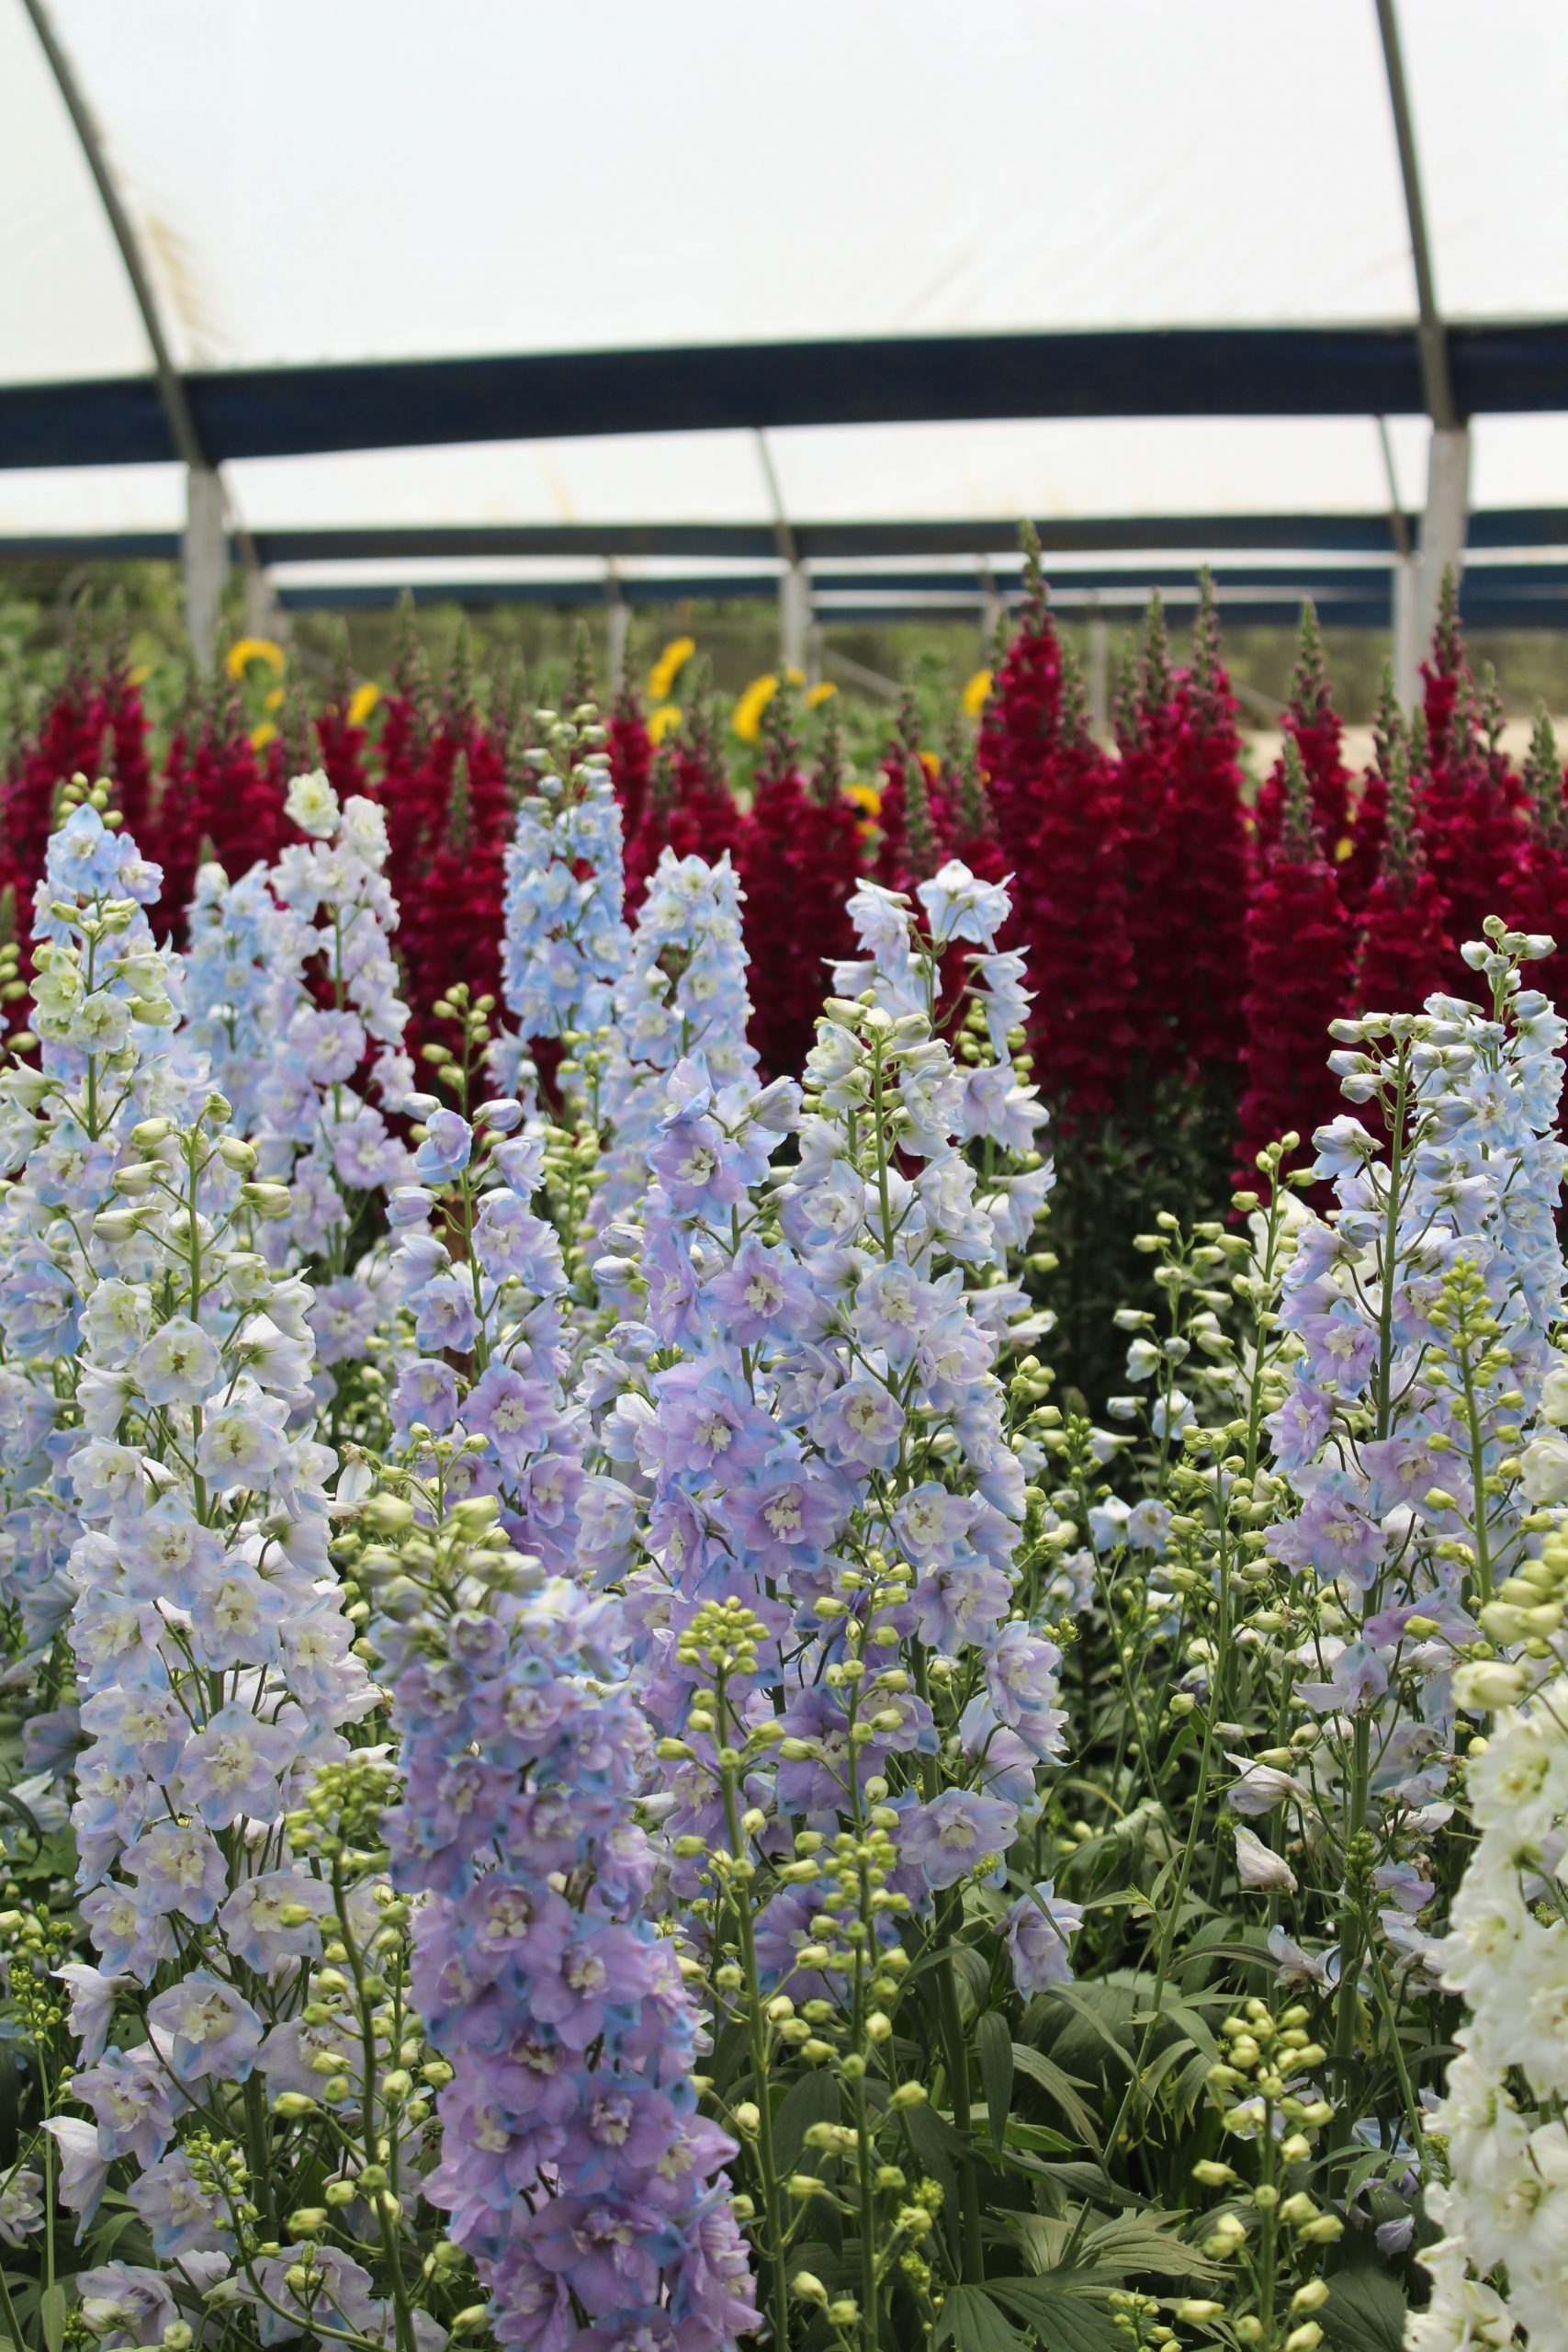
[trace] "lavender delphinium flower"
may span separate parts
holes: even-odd
[[[696,2111],[694,2021],[673,1939],[655,1934],[646,1915],[653,1857],[631,1821],[631,1799],[646,1770],[648,1733],[619,1656],[618,1606],[512,1552],[498,1527],[494,1498],[471,1497],[446,1510],[440,1485],[413,1476],[408,1500],[379,1499],[380,1527],[418,1535],[403,1562],[405,1600],[377,1633],[403,1741],[405,1800],[390,1818],[395,1882],[425,1896],[417,1918],[414,1988],[434,2046],[453,2073],[439,2099],[445,2152],[426,2192],[450,2212],[453,2235],[477,2260],[500,2340],[521,2346],[584,2347],[636,2342],[722,2352],[757,2326],[747,2261],[721,2172],[735,2144]]]
[[[534,719],[542,741],[526,760],[535,787],[522,802],[506,855],[502,972],[503,997],[517,1035],[498,1036],[490,1047],[491,1072],[500,1092],[519,1096],[531,1092],[535,1074],[526,1051],[533,1039],[593,1039],[611,1023],[613,989],[626,963],[628,938],[622,913],[624,863],[621,821],[604,747],[608,739],[590,705],[565,718],[543,710]],[[581,1063],[570,1059],[559,1082],[564,1100],[581,1097]]]
[[[1031,1380],[1011,1398],[995,1369],[1021,1302],[1005,1270],[1015,1219],[1031,1227],[1049,1171],[1020,1166],[1013,1137],[1032,1138],[1041,1117],[1027,1082],[1007,1073],[1008,1134],[982,1138],[968,1122],[969,1080],[931,1022],[937,958],[964,926],[983,960],[1007,902],[952,868],[932,898],[931,936],[891,893],[861,893],[855,911],[874,953],[863,998],[832,1001],[807,1065],[805,1116],[795,1086],[716,1072],[700,1045],[674,1064],[662,1090],[639,1221],[624,1212],[605,1236],[622,1256],[600,1280],[637,1282],[662,1363],[622,1348],[619,1389],[604,1355],[599,1437],[619,1483],[647,1492],[644,1561],[625,1580],[645,1697],[669,1771],[658,1796],[672,1896],[696,1911],[716,1990],[716,2032],[747,2036],[746,2095],[731,2110],[750,2138],[764,2298],[776,2331],[785,2330],[784,2219],[769,2120],[785,2050],[773,2041],[771,2003],[814,2000],[807,2053],[840,2084],[840,2132],[865,2150],[854,2222],[867,2245],[906,2227],[892,2174],[880,2188],[868,2083],[882,2080],[880,2042],[915,1947],[943,1951],[984,1905],[1003,1916],[1009,1855],[1040,1812],[1040,1769],[1062,1751],[1055,1644],[1012,1614],[1014,1553],[1022,1545],[1028,1475],[1040,1457],[1025,1421],[1040,1392]],[[943,1017],[970,1035],[963,996]]]
[[[348,1740],[377,1703],[327,1552],[331,1451],[314,1438],[308,1285],[270,1268],[256,1245],[262,1222],[288,1211],[286,1188],[254,1175],[256,1157],[186,1039],[158,1046],[175,1019],[178,970],[153,945],[131,888],[155,896],[157,882],[87,805],[67,820],[39,898],[38,1073],[16,1073],[32,1108],[12,1206],[68,1278],[73,1392],[62,1391],[57,1455],[78,1529],[66,1566],[82,1734],[73,1810],[82,1918],[101,1967],[73,1960],[62,1969],[83,2057],[71,2080],[73,2112],[46,2115],[46,2182],[87,2224],[116,2172],[169,2273],[153,2300],[167,2320],[204,2288],[254,2289],[254,2250],[303,2173],[321,2182],[320,2101],[290,2086],[269,2108],[269,2086],[308,2016],[353,2015],[327,2135],[355,2180],[386,2145],[414,2153],[430,2108],[382,2081],[395,2073],[367,2004],[345,1999],[326,1956],[375,1953],[391,2022],[399,1962],[391,1891],[341,1832],[350,1809],[333,1797],[332,1865],[321,1874],[302,1859],[315,1806],[354,1766]],[[393,2230],[379,2242],[377,2301],[356,2343],[379,2344],[413,2309]]]

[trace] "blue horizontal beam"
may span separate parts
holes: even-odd
[[[215,460],[354,449],[637,433],[873,423],[1084,416],[1398,414],[1422,412],[1421,372],[1414,325],[1102,331],[904,337],[366,363],[195,373],[184,379],[200,438]],[[0,389],[0,465],[13,468],[158,461],[175,456],[154,380],[130,377]],[[1568,320],[1452,326],[1448,334],[1456,398],[1462,413],[1568,409]]]
[[[773,560],[777,537],[770,525],[646,524],[391,526],[263,528],[252,534],[262,563],[491,558],[637,560],[673,558]],[[1248,552],[1286,557],[1323,554],[1392,556],[1389,518],[1376,514],[1283,514],[1044,518],[1034,525],[1045,554],[1145,553],[1174,548],[1198,553]],[[792,526],[797,551],[807,561],[951,556],[1018,560],[1019,533],[1013,523],[936,521],[799,523]],[[182,550],[177,530],[87,534],[31,533],[0,537],[0,560],[175,560]],[[1568,508],[1480,510],[1469,517],[1468,546],[1492,550],[1568,545]],[[1405,516],[1411,543],[1419,543],[1419,516]]]
[[[902,594],[885,576],[863,575],[847,584],[823,588],[816,605],[823,623],[979,617],[990,590],[979,576],[944,575],[940,585]],[[1472,628],[1562,628],[1568,623],[1568,564],[1472,570],[1461,586],[1461,616]],[[568,610],[604,605],[607,588],[597,582],[477,582],[456,579],[422,585],[417,601],[426,608],[454,603],[475,610],[514,603]],[[777,595],[777,574],[642,580],[622,583],[621,594],[634,606],[671,606],[692,601],[757,600]],[[1321,622],[1331,628],[1390,627],[1392,615],[1391,576],[1364,570],[1314,597]],[[1291,593],[1267,596],[1255,585],[1217,586],[1221,616],[1227,627],[1294,624],[1301,579],[1287,573],[1280,583]],[[288,610],[387,610],[402,592],[392,583],[314,583],[283,586],[279,600]],[[1109,580],[1102,575],[1086,584],[1059,581],[1065,616],[1081,618],[1092,596],[1113,586],[1133,591],[1133,601],[1109,608],[1108,619],[1134,618],[1149,582],[1144,578]],[[1183,618],[1197,596],[1191,573],[1169,582],[1174,618]],[[1017,605],[1016,588],[1005,599]]]

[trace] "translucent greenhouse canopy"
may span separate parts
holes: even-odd
[[[230,509],[253,534],[445,526],[756,526],[1062,518],[1384,514],[1422,505],[1427,465],[1411,235],[1374,0],[50,0],[48,17],[96,125],[195,414],[217,419]],[[1568,322],[1568,157],[1559,120],[1568,80],[1568,10],[1550,0],[1403,0],[1400,23],[1438,302],[1454,338],[1456,382],[1482,381],[1468,488],[1474,507],[1568,507],[1568,385],[1495,335]],[[152,400],[153,351],[84,149],[24,0],[0,3],[0,542],[178,532],[186,481]],[[1076,337],[1066,367],[1130,332],[1143,336],[1099,414],[1091,372],[1061,413],[1006,410],[985,338]],[[397,386],[442,363],[551,361],[550,430],[507,424],[510,378],[489,385],[482,438],[427,374],[419,429],[398,440]],[[975,346],[978,400],[903,397],[897,352],[883,368],[897,404],[816,420],[812,392],[890,340],[910,339],[927,373]],[[1179,341],[1213,330],[1254,330],[1270,353],[1267,413],[1246,413],[1249,378]],[[640,429],[637,368],[615,355],[663,355],[649,427],[690,406],[692,430]],[[285,377],[301,422],[277,455],[265,418]],[[1291,410],[1292,330],[1319,335],[1298,414]],[[338,403],[321,445],[308,444],[315,374]],[[792,382],[797,413],[767,413],[769,377]],[[363,368],[391,370],[392,390],[359,403]],[[1398,366],[1379,356],[1381,330],[1403,330]],[[1214,415],[1186,385],[1211,366]],[[594,432],[601,387],[623,429]],[[99,420],[125,415],[137,462]]]

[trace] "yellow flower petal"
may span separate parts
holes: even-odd
[[[753,680],[737,701],[732,718],[733,730],[744,742],[754,742],[760,734],[762,715],[777,690],[779,681],[775,675],[769,673]]]
[[[647,724],[650,741],[656,746],[682,724],[683,714],[682,708],[673,703],[664,702],[649,713]]]
[[[250,733],[249,741],[254,751],[262,751],[277,737],[279,730],[276,723],[269,720],[260,724]]]
[[[652,703],[660,704],[668,700],[679,672],[695,651],[695,641],[691,636],[682,636],[667,644],[649,673],[648,690]]]
[[[807,691],[805,699],[807,707],[816,708],[836,695],[838,689],[831,681],[821,681]]]
[[[380,698],[381,690],[376,682],[367,681],[355,688],[348,705],[347,718],[349,724],[357,727],[363,726],[375,709]]]
[[[281,674],[286,666],[287,658],[283,649],[273,640],[263,638],[241,638],[230,649],[226,664],[229,676],[236,681],[243,678],[253,662],[263,663],[276,674]]]
[[[865,783],[851,782],[844,786],[844,796],[854,805],[865,811],[868,817],[874,820],[879,817],[882,795],[879,788]]]
[[[962,695],[962,706],[966,715],[973,718],[979,718],[992,687],[992,672],[986,668],[974,673],[964,687]]]
[[[1337,864],[1347,862],[1354,854],[1355,844],[1353,838],[1348,834],[1341,837],[1335,845],[1335,860]]]

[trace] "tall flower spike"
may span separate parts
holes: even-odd
[[[666,849],[655,872],[631,939],[629,960],[614,990],[616,1021],[604,1100],[610,1139],[600,1216],[614,1219],[636,1206],[646,1186],[646,1157],[664,1110],[665,1080],[681,1060],[699,1054],[715,1083],[725,1086],[750,1077],[758,1060],[746,1035],[750,1011],[738,880],[727,855],[712,867],[694,856],[679,861]]]
[[[1261,860],[1247,917],[1247,993],[1244,1001],[1246,1089],[1239,1108],[1238,1182],[1249,1182],[1258,1152],[1287,1132],[1306,1133],[1334,1111],[1334,1090],[1322,1072],[1321,1040],[1330,1022],[1343,1013],[1349,985],[1351,944],[1347,916],[1321,847],[1304,767],[1294,739],[1288,736],[1283,755],[1284,789],[1278,841]]]
[[[655,2344],[729,2352],[760,2324],[723,2167],[737,2144],[696,2112],[696,2026],[671,1939],[655,1934],[648,1917],[653,1859],[629,1817],[649,1742],[618,1651],[615,1605],[513,1553],[469,1505],[432,1524],[411,1564],[418,1606],[378,1632],[404,1746],[407,1799],[392,1818],[394,1877],[419,1894],[415,1994],[450,2079],[440,2095],[444,2155],[427,2191],[450,2214],[452,2234],[476,2259],[501,2342],[525,2347]]]
[[[536,1040],[559,1041],[578,1031],[591,1040],[611,1023],[614,985],[626,967],[630,940],[621,916],[623,888],[622,820],[606,756],[606,733],[591,704],[567,718],[544,710],[535,718],[538,741],[527,755],[534,789],[520,807],[507,853],[502,974],[504,1000],[515,1027],[513,1037],[501,1037],[491,1054],[494,1075],[504,1091],[520,1093],[533,1081],[525,1066]],[[566,1092],[581,1097],[582,1087],[573,1080]]]

